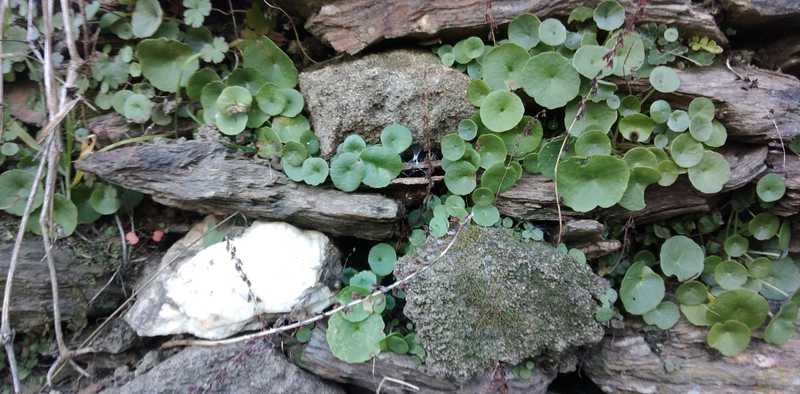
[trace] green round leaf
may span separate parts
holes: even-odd
[[[455,161],[461,159],[464,155],[466,147],[466,144],[462,138],[457,134],[451,133],[441,138],[440,142],[442,155],[446,160]]]
[[[381,132],[380,138],[382,145],[390,149],[398,154],[406,150],[412,144],[412,135],[410,130],[406,126],[395,123],[387,126]]]
[[[217,110],[222,114],[226,116],[231,116],[248,112],[252,103],[252,95],[246,88],[239,86],[229,86],[224,88],[217,99],[216,104]]]
[[[777,314],[770,322],[764,332],[764,340],[771,344],[782,345],[789,341],[796,333],[795,322],[798,316],[798,309],[800,309],[800,303],[797,299],[784,303]]]
[[[477,183],[476,178],[476,167],[465,161],[459,161],[449,165],[445,172],[444,181],[447,188],[451,193],[458,195],[466,195],[472,192],[475,188]]]
[[[677,132],[681,132],[685,131],[689,128],[691,123],[691,119],[686,111],[680,110],[674,110],[670,115],[667,120],[667,124],[670,130]]]
[[[523,48],[518,45],[510,43],[506,43],[497,46],[486,53],[482,60],[483,79],[492,90],[505,90],[509,89],[513,90],[520,85],[519,75],[529,58],[528,52]],[[475,100],[471,99],[472,104],[476,104]],[[470,87],[474,86],[471,82]]]
[[[291,118],[281,116],[277,117],[272,120],[272,129],[278,134],[282,141],[292,141],[301,143],[309,138],[309,135],[313,137],[313,132],[311,132],[310,125],[307,119],[303,115],[299,115]]]
[[[385,327],[382,317],[377,314],[373,314],[364,320],[356,323],[348,321],[341,314],[337,313],[332,316],[328,321],[328,328],[326,334],[326,339],[330,349],[334,356],[348,363],[360,363],[365,362],[380,353],[380,343],[384,337],[383,331]]]
[[[237,86],[245,88],[253,95],[257,94],[260,88],[267,82],[258,70],[250,68],[237,68],[225,79],[226,86]]]
[[[553,18],[548,18],[541,22],[538,29],[539,40],[545,44],[551,46],[557,46],[563,44],[566,39],[566,29],[562,23],[558,20]]]
[[[136,55],[141,66],[142,75],[156,88],[164,92],[175,93],[180,86],[184,86],[193,73],[199,68],[199,63],[190,47],[178,41],[162,38],[156,39],[146,39],[139,42],[136,48]]]
[[[762,287],[760,293],[765,297],[772,300],[785,300],[787,294],[792,294],[800,288],[800,269],[791,257],[786,256],[773,262],[769,275],[761,280],[769,284]]]
[[[634,32],[625,32],[622,48],[615,51],[613,61],[613,74],[620,77],[631,76],[645,63],[645,57],[644,42],[638,33]],[[610,36],[603,45],[610,49],[616,46],[619,34],[623,34],[620,30]]]
[[[714,126],[711,120],[703,115],[698,115],[691,118],[689,129],[691,136],[696,140],[701,142],[705,142],[709,140],[714,132]]]
[[[638,262],[629,267],[622,281],[619,294],[625,308],[630,313],[636,315],[642,315],[656,308],[661,302],[664,296],[665,290],[664,282],[661,277],[646,266],[645,262]]]
[[[473,221],[481,226],[487,227],[492,226],[500,221],[500,217],[499,212],[496,207],[492,205],[480,206],[475,205],[472,209]]]
[[[364,150],[360,156],[365,168],[365,175],[362,181],[365,185],[374,188],[382,188],[387,186],[399,175],[402,170],[402,160],[395,150],[384,146],[371,146]]]
[[[724,245],[724,249],[727,255],[731,257],[739,257],[745,254],[749,248],[749,241],[744,237],[738,234],[735,234],[730,236],[725,240]]]
[[[487,188],[496,194],[510,189],[517,181],[521,176],[521,167],[518,165],[513,165],[506,166],[504,163],[500,162],[489,167],[481,176],[481,187],[485,187]]]
[[[111,185],[100,183],[96,183],[93,188],[89,201],[90,204],[94,210],[103,215],[110,215],[116,213],[121,205],[121,200],[119,194],[118,189]]]
[[[472,200],[475,206],[488,206],[494,204],[495,198],[495,193],[490,189],[486,187],[479,187],[474,190],[471,195]]]
[[[658,182],[659,186],[669,186],[673,184],[677,179],[681,172],[674,162],[670,160],[666,160],[660,162],[657,168],[661,175],[661,176]]]
[[[714,120],[712,123],[712,129],[711,136],[703,143],[708,146],[717,148],[725,145],[727,138],[727,132],[725,127],[718,121]]]
[[[703,97],[695,97],[690,103],[688,108],[688,112],[689,116],[693,118],[696,116],[702,116],[710,120],[714,118],[715,114],[715,107],[713,103],[710,99]]]
[[[210,68],[203,68],[194,72],[189,78],[187,82],[186,91],[187,96],[193,100],[197,101],[201,99],[202,89],[210,82],[220,81],[220,78],[214,70]]]
[[[133,14],[131,20],[132,31],[135,36],[139,38],[145,38],[154,34],[161,24],[163,16],[163,12],[158,0],[136,0]]]
[[[657,307],[644,314],[643,319],[647,324],[654,325],[659,328],[665,330],[674,326],[680,318],[680,313],[678,307],[675,303],[669,301],[665,301],[660,303]]]
[[[546,52],[532,57],[523,68],[521,75],[521,84],[525,92],[534,99],[536,103],[548,109],[553,109],[565,106],[571,100],[578,95],[580,86],[580,77],[567,58],[555,52]]]
[[[684,281],[700,275],[703,271],[705,257],[702,248],[691,239],[685,236],[679,235],[670,238],[662,245],[660,253],[660,265],[663,273],[668,276],[676,276],[680,281]]]
[[[368,256],[368,262],[371,270],[377,275],[382,276],[386,276],[392,273],[397,259],[396,251],[391,245],[384,243],[380,243],[373,246],[370,250]]]
[[[128,96],[123,106],[124,116],[129,120],[136,123],[143,123],[150,119],[153,103],[144,95],[135,93]]]
[[[483,134],[477,140],[479,148],[480,160],[481,158],[480,167],[486,169],[497,163],[504,163],[508,153],[503,141],[499,136],[492,134]]]
[[[476,59],[482,56],[484,52],[484,42],[479,38],[473,36],[460,41],[453,47],[453,53],[455,61],[462,64],[468,64],[471,60]]]
[[[598,129],[606,134],[617,120],[618,114],[615,110],[602,103],[587,102],[585,110],[581,118],[575,121],[578,108],[578,102],[576,101],[569,104],[565,109],[564,126],[569,132],[570,135],[579,136],[586,131]]]
[[[458,136],[465,141],[470,141],[474,139],[477,135],[478,127],[474,121],[470,119],[464,119],[459,122],[458,129]]]
[[[246,68],[251,68],[260,72],[263,78],[280,88],[293,88],[297,83],[298,75],[297,70],[292,60],[271,40],[264,36],[253,38],[243,40],[240,46],[243,58],[243,66]]]
[[[649,110],[650,118],[654,121],[659,124],[663,124],[667,122],[672,112],[671,106],[667,101],[663,100],[655,100],[651,105]]]
[[[365,167],[359,156],[361,153],[341,152],[331,160],[330,171],[331,180],[338,189],[347,192],[351,192],[357,189],[361,183],[365,175]]]
[[[745,350],[749,346],[751,335],[751,330],[747,325],[735,320],[728,320],[730,321],[715,323],[710,329],[707,336],[707,342],[709,346],[717,350],[725,356],[730,357],[734,356]]]
[[[677,29],[672,27],[670,27],[665,30],[663,34],[664,39],[668,42],[673,42],[677,41],[679,37],[679,33]]]
[[[590,79],[595,77],[602,78],[611,74],[612,68],[604,58],[609,51],[607,48],[597,45],[583,45],[575,53],[572,59],[572,64],[576,71],[583,76]]]
[[[760,257],[748,262],[747,261],[747,266],[749,274],[752,278],[761,279],[768,277],[772,271],[773,261],[765,257]]]
[[[731,320],[737,320],[745,324],[751,329],[755,329],[761,326],[766,319],[769,311],[768,301],[753,291],[744,289],[726,290],[715,298],[709,305],[707,317],[711,323],[719,323]]]
[[[625,20],[625,9],[616,1],[603,1],[602,3],[598,4],[593,13],[593,18],[598,28],[602,30],[611,31],[617,29],[622,26]]]
[[[764,176],[758,181],[756,189],[759,199],[765,202],[773,202],[778,200],[784,196],[786,189],[784,178],[776,173],[771,173]]]
[[[472,80],[468,86],[467,93],[467,97],[471,104],[477,107],[481,106],[485,97],[489,95],[492,91],[488,84],[482,80]]]
[[[711,325],[706,316],[707,312],[707,305],[703,304],[698,305],[680,305],[679,308],[684,315],[690,323],[696,326],[703,326],[703,327]]]
[[[353,153],[359,155],[366,149],[366,143],[364,139],[359,135],[355,134],[350,134],[337,148],[337,153],[340,154],[348,152]]]
[[[584,161],[575,158],[562,161],[559,165],[557,182],[559,191],[566,205],[579,212],[587,212],[597,207],[608,208],[620,201],[627,188],[630,172],[627,164],[623,160],[610,156],[592,156]]]
[[[670,152],[675,164],[684,168],[690,168],[699,164],[702,160],[706,151],[700,143],[696,141],[688,134],[681,134],[673,140],[670,146]]]
[[[620,120],[619,125],[620,133],[628,140],[636,142],[645,142],[649,139],[652,132],[655,127],[655,122],[647,116],[643,114],[638,113],[636,114],[626,116]]]
[[[27,200],[35,179],[35,174],[29,171],[18,169],[12,169],[0,175],[0,208],[10,214],[18,216],[22,216]],[[41,185],[38,185],[31,210],[37,209],[43,203],[43,190]]]
[[[236,113],[231,115],[227,115],[221,112],[217,112],[214,118],[214,122],[221,133],[228,135],[239,135],[246,127],[248,119],[247,113]]]
[[[763,212],[752,218],[748,224],[748,228],[753,237],[754,238],[761,241],[768,240],[776,235],[780,226],[780,220],[774,214]]]
[[[640,114],[641,110],[641,101],[639,97],[631,95],[624,97],[621,102],[620,106],[618,110],[622,116],[627,116],[636,114]]]
[[[0,153],[4,156],[12,156],[16,155],[19,151],[19,145],[15,143],[11,142],[6,142],[0,146]],[[2,159],[0,159],[1,163]]]
[[[748,281],[748,270],[741,264],[731,260],[723,261],[716,265],[714,272],[714,278],[718,285],[724,289],[728,290],[740,288]]]
[[[201,104],[203,108],[203,118],[206,124],[214,124],[216,116],[218,112],[216,105],[216,101],[222,91],[225,87],[221,81],[214,81],[206,84],[201,91]]]
[[[305,104],[304,99],[301,93],[294,89],[287,89],[289,88],[281,90],[286,100],[286,103],[283,110],[280,114],[281,116],[290,117],[294,117],[298,115],[303,109]]]
[[[506,91],[497,90],[491,93],[484,99],[480,109],[480,115],[482,123],[491,131],[499,132],[503,132],[511,129],[519,123],[524,113],[524,107],[522,101],[516,94]]]
[[[693,280],[684,282],[676,289],[676,298],[679,304],[684,305],[699,305],[705,303],[708,297],[708,289],[704,284],[696,280]]]
[[[289,141],[285,143],[282,149],[281,155],[283,163],[287,163],[292,166],[302,166],[304,162],[308,156],[307,150],[304,145],[298,142],[293,141]]]
[[[534,47],[540,42],[538,29],[541,23],[540,19],[536,16],[531,14],[521,14],[514,18],[508,26],[508,37],[511,42],[516,44],[525,49],[529,50]]]
[[[313,157],[312,158],[308,158],[303,162],[304,182],[310,185],[315,186],[323,183],[327,178],[329,171],[328,164],[324,159]]]
[[[286,108],[289,101],[285,94],[284,90],[270,83],[265,83],[257,92],[255,96],[256,101],[260,109],[265,113],[274,116],[283,113]]]
[[[680,86],[680,79],[677,74],[672,68],[664,66],[656,66],[651,72],[649,78],[650,84],[656,90],[663,93],[668,93],[676,91]]]
[[[729,164],[724,156],[716,152],[710,151],[705,151],[700,162],[696,165],[688,169],[689,180],[696,189],[703,193],[712,194],[720,191],[730,178],[730,169]]]

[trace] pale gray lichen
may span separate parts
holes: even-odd
[[[593,273],[588,265],[580,263],[546,243],[524,241],[507,229],[473,226],[463,229],[457,241],[441,261],[407,285],[405,313],[416,325],[417,335],[428,354],[426,361],[435,373],[464,379],[493,366],[498,361],[516,364],[526,358],[541,355],[556,356],[565,355],[579,346],[600,342],[604,330],[592,317],[598,305],[592,297],[605,291],[603,281]],[[430,263],[443,251],[452,238],[436,239],[430,237],[424,245],[398,262],[395,273],[400,278]]]

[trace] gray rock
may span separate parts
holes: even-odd
[[[106,394],[144,393],[153,394],[198,392],[211,393],[302,393],[325,394],[344,394],[343,390],[334,384],[325,382],[293,365],[266,341],[254,341],[252,342],[216,347],[198,348],[187,348],[157,365],[148,372],[138,377],[121,387],[110,388],[102,392]]]
[[[605,290],[601,279],[594,274],[588,265],[579,263],[546,243],[524,241],[507,229],[469,226],[462,231],[452,248],[431,268],[407,285],[405,314],[415,323],[418,337],[428,354],[426,362],[436,373],[463,378],[492,367],[498,361],[516,364],[529,357],[538,356],[572,359],[571,352],[575,347],[598,342],[602,339],[603,329],[592,317],[598,304],[592,298]],[[395,275],[402,278],[433,262],[451,240],[429,238],[425,245],[413,253],[403,257],[397,264]]]
[[[415,141],[421,141],[421,131],[427,115],[427,127],[433,138],[456,130],[459,121],[471,115],[475,110],[465,97],[469,79],[464,73],[442,65],[436,56],[428,51],[410,50],[395,50],[330,65],[314,70],[301,73],[299,79],[300,89],[304,96],[313,127],[320,141],[320,147],[323,157],[329,158],[347,135],[354,133],[362,135],[368,142],[377,143],[382,129],[387,125],[397,122],[410,128],[415,137]],[[425,100],[428,107],[427,114],[424,106]]]

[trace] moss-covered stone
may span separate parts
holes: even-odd
[[[603,329],[592,317],[597,305],[592,296],[603,292],[603,281],[593,273],[588,265],[579,263],[546,243],[525,241],[514,235],[512,230],[471,226],[464,229],[449,252],[429,270],[408,284],[405,313],[416,325],[417,334],[428,354],[426,361],[436,373],[461,378],[465,378],[492,366],[498,361],[516,364],[526,358],[544,354],[555,356],[566,353],[578,346],[595,343],[602,339]],[[451,240],[429,238],[424,246],[398,261],[395,274],[402,278],[435,260]]]

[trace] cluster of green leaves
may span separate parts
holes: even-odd
[[[732,210],[726,227],[722,227],[723,222],[720,214],[705,215],[696,220],[678,220],[669,225],[653,225],[654,238],[662,240],[658,256],[646,249],[635,254],[624,272],[619,288],[619,296],[626,311],[633,315],[641,315],[645,322],[662,329],[671,328],[682,315],[693,325],[710,327],[707,337],[707,344],[727,356],[735,355],[746,349],[755,330],[763,328],[763,337],[767,342],[780,345],[791,339],[796,331],[795,324],[800,303],[800,268],[792,258],[787,256],[791,234],[789,222],[767,212],[751,213],[756,201],[748,201],[747,196],[732,200]],[[762,209],[768,209],[784,195],[785,187],[782,177],[769,173],[760,179],[754,190]],[[768,300],[783,303],[781,309],[764,328],[769,314]],[[679,284],[673,294],[667,294],[665,278],[673,277]],[[597,319],[606,321],[615,315],[613,311],[604,313]],[[740,225],[741,216],[750,216],[745,225]],[[701,247],[692,237],[706,241]],[[608,309],[604,300],[602,310]]]
[[[615,1],[603,1],[594,9],[581,7],[572,12],[568,22],[576,31],[570,31],[557,19],[539,20],[534,14],[519,15],[508,26],[508,39],[488,46],[475,36],[436,50],[442,62],[466,71],[472,79],[467,92],[468,100],[479,109],[473,116],[460,122],[458,130],[441,139],[445,184],[451,194],[471,197],[474,217],[485,216],[482,224],[489,225],[500,218],[492,204],[496,195],[514,186],[524,171],[541,174],[556,181],[558,190],[566,205],[579,212],[619,205],[630,210],[645,209],[644,193],[649,185],[669,186],[685,173],[697,190],[706,193],[718,193],[730,177],[730,168],[723,156],[712,150],[725,144],[727,137],[725,127],[715,119],[714,102],[705,98],[695,98],[686,109],[675,109],[665,100],[654,100],[647,109],[641,108],[653,92],[670,93],[679,89],[680,80],[675,70],[665,64],[680,58],[701,65],[714,58],[709,48],[691,49],[681,44],[677,29],[656,25],[646,25],[635,31],[624,31],[625,9]],[[616,94],[616,84],[606,81],[607,77],[647,77],[652,89],[642,97]],[[546,139],[541,121],[525,113],[540,113],[540,108],[546,111],[563,110],[563,126],[548,127],[554,133]],[[526,108],[521,93],[531,98],[538,108]]]
[[[412,134],[407,127],[396,123],[386,126],[382,131],[380,137],[381,143],[376,145],[368,145],[362,137],[356,134],[348,136],[337,148],[336,154],[331,160],[330,176],[333,183],[338,189],[349,192],[357,189],[362,184],[374,188],[382,188],[387,186],[401,173],[403,166],[400,154],[409,148],[412,143]]]
[[[402,291],[396,291],[391,294],[372,295],[379,287],[382,280],[391,277],[397,258],[397,253],[391,245],[384,243],[378,243],[371,248],[368,255],[369,270],[359,271],[349,269],[345,270],[344,280],[348,285],[337,293],[336,298],[339,304],[346,305],[354,301],[361,300],[359,304],[347,308],[332,315],[328,322],[326,339],[333,354],[338,358],[349,363],[358,363],[367,361],[384,350],[402,354],[411,354],[423,360],[426,353],[418,342],[411,326],[401,326],[398,319],[391,321],[387,327],[383,316],[388,317],[388,313],[396,308],[398,300],[406,297]]]

